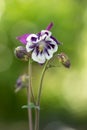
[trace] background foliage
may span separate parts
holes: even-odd
[[[63,42],[63,46],[59,46],[59,52],[63,51],[68,54],[71,61],[72,67],[68,70],[63,67],[53,68],[47,72],[44,80],[44,84],[42,97],[41,110],[41,128],[45,130],[47,126],[50,126],[49,123],[54,124],[57,122],[63,122],[71,127],[75,127],[78,129],[86,130],[87,114],[87,55],[87,42],[86,44],[87,36],[87,1],[85,0],[36,0],[0,0],[0,123],[0,130],[11,129],[15,130],[22,129],[27,129],[27,111],[21,109],[21,106],[27,103],[26,90],[23,90],[17,94],[14,93],[14,88],[16,80],[18,76],[26,72],[27,72],[27,63],[17,60],[14,55],[14,48],[22,44],[16,40],[16,37],[25,33],[34,33],[38,32],[42,29],[45,29],[46,27],[51,21],[54,22],[54,26],[52,29],[53,34],[59,41]],[[33,77],[35,93],[37,91],[38,83],[42,67],[35,63],[33,66]]]

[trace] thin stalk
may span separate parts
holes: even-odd
[[[44,66],[41,76],[39,89],[38,93],[37,102],[38,107],[40,104],[41,94],[42,90],[42,86],[45,73],[46,69],[47,69],[48,61],[47,61]]]
[[[44,66],[41,76],[39,90],[38,91],[38,95],[36,105],[39,106],[40,109],[40,102],[42,89],[42,85],[45,73],[45,72],[47,68],[48,60]],[[39,130],[39,121],[40,111],[41,110],[37,109],[35,111],[35,130]]]
[[[36,104],[35,98],[32,86],[32,84],[30,90],[31,88],[31,94],[33,103]]]
[[[28,97],[28,106],[30,104],[31,100],[31,95],[32,81],[32,67],[31,60],[29,60],[28,72],[29,74],[29,84],[27,89]],[[28,109],[28,113],[29,125],[29,130],[33,130],[32,116],[32,111],[29,107]]]
[[[39,130],[39,120],[40,112],[39,111],[41,110],[35,109],[35,130]]]

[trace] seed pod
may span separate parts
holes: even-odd
[[[63,53],[58,54],[59,63],[60,62],[65,66],[63,67],[70,68],[70,64],[71,66],[70,61],[68,57],[65,53],[61,52]]]

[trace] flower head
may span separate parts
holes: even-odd
[[[17,39],[21,42],[26,45],[26,50],[27,52],[31,52],[31,56],[33,60],[41,64],[45,63],[45,61],[50,59],[52,58],[54,53],[58,50],[58,45],[60,44],[59,41],[58,41],[53,37],[51,32],[49,31],[53,25],[53,23],[50,23],[46,29],[47,30],[40,30],[42,31],[36,34],[25,34],[21,36],[17,37]]]

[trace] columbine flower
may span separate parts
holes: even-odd
[[[47,60],[51,59],[52,58],[54,53],[58,50],[58,45],[60,44],[59,41],[58,41],[53,37],[51,32],[49,31],[53,25],[53,23],[50,23],[46,29],[47,30],[40,30],[42,31],[36,34],[25,34],[21,36],[17,37],[17,39],[25,45],[26,45],[26,50],[27,52],[31,52],[31,56],[33,60],[41,64],[42,64]]]

